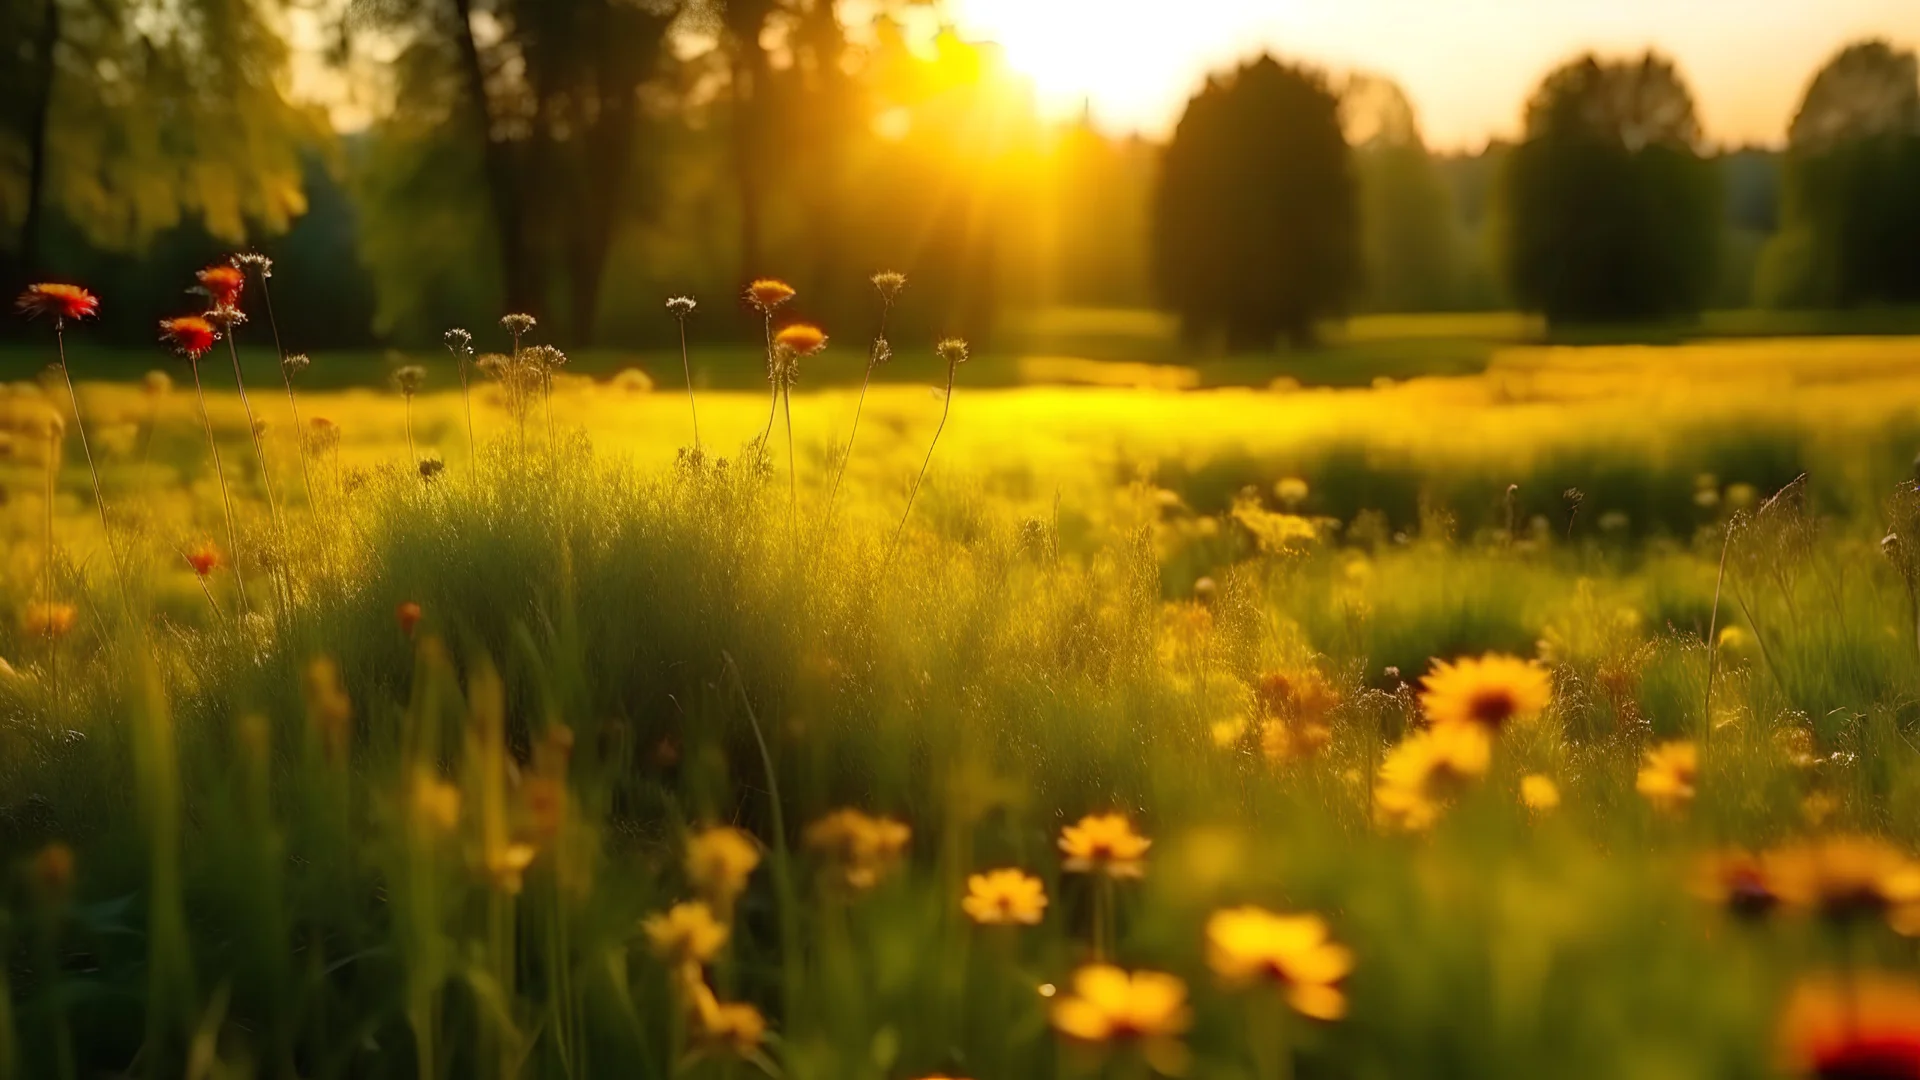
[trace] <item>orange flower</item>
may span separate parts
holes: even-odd
[[[785,282],[775,279],[760,279],[753,282],[747,290],[747,297],[752,304],[766,314],[790,300],[795,294],[795,290]]]
[[[219,338],[219,334],[207,319],[197,316],[184,316],[160,321],[160,339],[188,360],[196,360],[207,352]]]
[[[186,560],[199,577],[205,578],[214,570],[223,565],[224,561],[217,547],[211,541],[202,541],[185,552]]]
[[[775,334],[775,344],[790,349],[796,356],[809,356],[821,350],[827,342],[827,335],[816,326],[803,323],[797,323],[783,328]]]
[[[416,602],[408,601],[398,605],[396,609],[396,619],[404,634],[412,636],[415,628],[423,616],[423,608]]]
[[[28,286],[16,301],[16,308],[30,318],[48,314],[57,320],[84,319],[97,313],[98,299],[85,289],[74,285],[55,283],[36,283]]]
[[[1843,979],[1815,978],[1802,983],[1791,995],[1780,1023],[1782,1047],[1793,1075],[1828,1080],[1920,1080],[1920,986],[1904,978],[1882,973],[1853,974]]]
[[[246,281],[245,272],[229,264],[219,264],[200,270],[196,276],[202,287],[211,298],[214,308],[236,306]]]
[[[23,630],[30,636],[52,639],[63,637],[71,630],[77,618],[77,609],[71,604],[57,602],[33,601],[26,606],[22,619]]]

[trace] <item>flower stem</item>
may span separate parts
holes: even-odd
[[[206,405],[203,386],[198,369],[198,359],[192,359],[190,365],[194,378],[197,399],[222,495],[224,516],[239,598],[243,612],[249,608],[241,568],[241,553],[238,543],[230,494],[224,478],[224,471]]]
[[[301,437],[300,420],[291,379],[291,374],[286,365],[286,356],[278,330],[266,274],[263,270],[259,275],[263,299],[267,310],[276,353],[279,359],[294,422],[295,443],[301,466],[303,480],[310,507],[316,505],[315,495],[305,450]]]
[[[126,577],[119,553],[114,543],[106,511],[97,467],[91,453],[74,386],[64,352],[64,334],[62,325],[55,325],[60,368],[67,387],[76,422],[76,427],[90,471],[97,508],[107,548],[125,608],[131,618],[132,608]]]
[[[697,456],[700,447],[700,442],[694,388],[691,378],[690,365],[688,354],[685,324],[685,315],[678,318],[680,342],[683,362],[683,372],[685,376],[693,425],[694,447]]]
[[[908,500],[900,522],[890,541],[882,566],[883,572],[890,563],[926,473],[935,449],[949,416],[955,381],[955,365],[950,362],[945,399],[941,418],[922,466],[910,490]]]
[[[259,430],[250,406],[250,401],[245,389],[232,326],[227,328],[226,338],[235,374],[238,391],[248,423],[248,429],[260,465],[263,485],[273,520],[277,531],[280,520],[269,467],[259,435]]]

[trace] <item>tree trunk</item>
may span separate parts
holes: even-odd
[[[734,161],[740,201],[740,276],[742,284],[768,272],[763,265],[761,222],[763,191],[761,171],[764,158],[759,121],[763,76],[766,69],[765,58],[756,34],[752,41],[737,41],[732,71]]]
[[[485,72],[472,30],[472,0],[451,0],[459,24],[455,36],[469,98],[473,106],[483,155],[483,170],[492,211],[501,267],[506,309],[538,315],[542,276],[533,258],[512,147],[494,136]]]
[[[51,114],[57,69],[55,54],[60,38],[59,0],[45,0],[40,31],[35,44],[35,57],[40,67],[28,118],[27,139],[30,155],[26,211],[21,226],[19,247],[23,272],[30,275],[39,272],[41,259],[40,245],[45,212]]]

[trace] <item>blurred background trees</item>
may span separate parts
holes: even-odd
[[[1267,348],[1281,335],[1294,342],[1310,340],[1316,320],[1345,312],[1360,278],[1358,191],[1339,115],[1339,99],[1318,72],[1263,56],[1223,78],[1213,79],[1190,103],[1165,152],[1153,209],[1153,275],[1161,299],[1180,316],[1188,338],[1198,341],[1220,333],[1231,349]]]
[[[673,332],[658,305],[670,292],[700,295],[705,336],[752,336],[752,321],[721,317],[747,278],[779,273],[801,289],[796,313],[851,331],[877,314],[864,276],[885,267],[909,273],[915,300],[897,312],[900,341],[963,331],[987,348],[1002,313],[1024,309],[1165,307],[1214,347],[1261,348],[1345,313],[1528,308],[1557,323],[1687,319],[1706,307],[1862,308],[1920,303],[1920,77],[1913,54],[1879,41],[1852,45],[1813,76],[1782,148],[1714,148],[1703,137],[1683,75],[1666,59],[1578,57],[1548,76],[1525,106],[1522,140],[1463,152],[1429,148],[1414,103],[1384,75],[1327,76],[1271,59],[1215,75],[1165,143],[1104,132],[1087,117],[1049,122],[996,48],[946,30],[926,0],[516,0],[0,0],[0,268],[11,285],[42,274],[80,275],[112,296],[100,334],[145,344],[153,317],[183,303],[178,284],[198,263],[244,244],[273,254],[288,282],[281,313],[304,347],[432,343],[445,326],[483,324],[508,307],[532,311],[563,345],[661,346]]]
[[[1690,92],[1671,61],[1650,52],[1636,60],[1604,61],[1592,55],[1577,58],[1548,75],[1527,106],[1524,142],[1514,149],[1505,169],[1501,247],[1509,290],[1522,309],[1541,312],[1553,323],[1658,318],[1695,313],[1703,307],[1713,283],[1719,244],[1719,176],[1699,152],[1701,135]]]

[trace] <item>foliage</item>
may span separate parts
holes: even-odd
[[[1590,54],[1571,61],[1547,76],[1527,106],[1526,139],[1512,151],[1504,170],[1500,235],[1508,288],[1524,310],[1543,312],[1551,322],[1590,322],[1693,314],[1702,308],[1712,285],[1719,242],[1719,177],[1697,151],[1700,133],[1690,92],[1670,61],[1650,52],[1633,61],[1603,61]]]
[[[1167,149],[1152,210],[1154,277],[1163,302],[1180,315],[1190,337],[1223,333],[1232,347],[1267,347],[1281,334],[1297,342],[1310,338],[1315,320],[1347,309],[1361,273],[1358,195],[1350,155],[1340,124],[1339,101],[1319,73],[1264,56],[1223,77],[1210,78],[1207,87],[1189,103]]]

